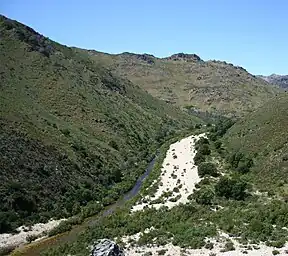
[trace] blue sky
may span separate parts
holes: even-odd
[[[159,57],[167,56],[178,52],[195,53],[205,60],[211,59],[224,60],[243,67],[253,74],[263,74],[267,75],[273,73],[288,74],[288,49],[287,45],[288,33],[288,0],[282,0],[197,0],[133,0],[81,0],[51,0],[47,1],[41,0],[0,0],[0,13],[33,27],[37,31],[54,40],[67,45],[98,50],[111,53],[118,53],[126,51],[140,53],[149,53]]]

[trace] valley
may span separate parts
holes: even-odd
[[[288,255],[288,139],[287,135],[288,119],[288,96],[285,90],[247,72],[244,68],[220,61],[203,61],[198,55],[179,53],[161,59],[152,55],[128,53],[112,54],[66,46],[49,39],[28,26],[0,15],[0,180],[0,255],[55,256],[89,256],[97,239],[109,239],[116,242],[128,256],[169,255],[236,255]]]

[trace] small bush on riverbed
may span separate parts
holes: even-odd
[[[38,237],[37,235],[29,235],[26,237],[26,241],[29,243],[30,243],[36,240]]]

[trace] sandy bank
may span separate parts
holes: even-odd
[[[197,167],[194,162],[194,157],[196,153],[195,146],[196,141],[205,136],[205,134],[198,135],[193,135],[185,138],[175,143],[170,145],[170,147],[166,154],[162,167],[159,185],[157,192],[152,197],[146,197],[139,203],[134,206],[131,211],[136,211],[143,210],[144,207],[153,207],[157,209],[164,206],[171,208],[182,203],[184,204],[188,202],[188,197],[193,191],[197,183],[201,180],[198,174]]]
[[[39,238],[37,239],[42,238],[46,236],[46,232],[48,232],[54,228],[59,225],[60,222],[65,219],[62,219],[58,220],[50,220],[49,222],[45,223],[38,223],[30,227],[27,227],[23,226],[16,228],[19,233],[15,234],[0,234],[0,248],[12,247],[16,247],[22,244],[28,243],[27,242],[27,238],[32,236],[36,236]]]

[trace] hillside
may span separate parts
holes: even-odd
[[[254,165],[251,173],[247,175],[253,180],[258,188],[264,191],[271,191],[271,193],[279,191],[286,192],[286,197],[288,190],[287,186],[288,168],[288,136],[287,132],[288,122],[288,96],[286,95],[274,99],[265,104],[263,107],[247,116],[245,119],[239,121],[230,129],[225,137],[224,141],[230,154],[237,153],[243,153],[252,157],[254,162]]]
[[[199,120],[185,114],[178,109],[153,97],[127,80],[114,75],[104,67],[89,58],[88,54],[76,52],[72,49],[52,41],[36,32],[33,29],[0,15],[0,77],[0,189],[1,193],[0,212],[0,233],[10,231],[19,225],[43,221],[53,218],[67,217],[80,212],[90,202],[99,202],[89,208],[87,215],[97,213],[102,206],[110,204],[130,189],[139,175],[145,170],[147,163],[165,138],[182,129],[194,126]]]
[[[273,87],[261,79],[250,74],[244,69],[225,62],[217,61],[204,61],[198,56],[194,54],[187,54],[179,53],[166,58],[157,58],[152,55],[127,53],[113,55],[90,50],[89,53],[95,60],[108,66],[112,72],[123,77],[126,77],[146,90],[152,95],[167,102],[192,110],[216,113],[231,116],[235,115],[240,116],[255,109],[279,92],[279,88]],[[80,52],[84,50],[75,49]]]
[[[257,77],[261,78],[266,81],[272,84],[279,86],[281,88],[288,88],[288,75],[279,75],[273,74],[269,76],[264,76],[260,75]]]

